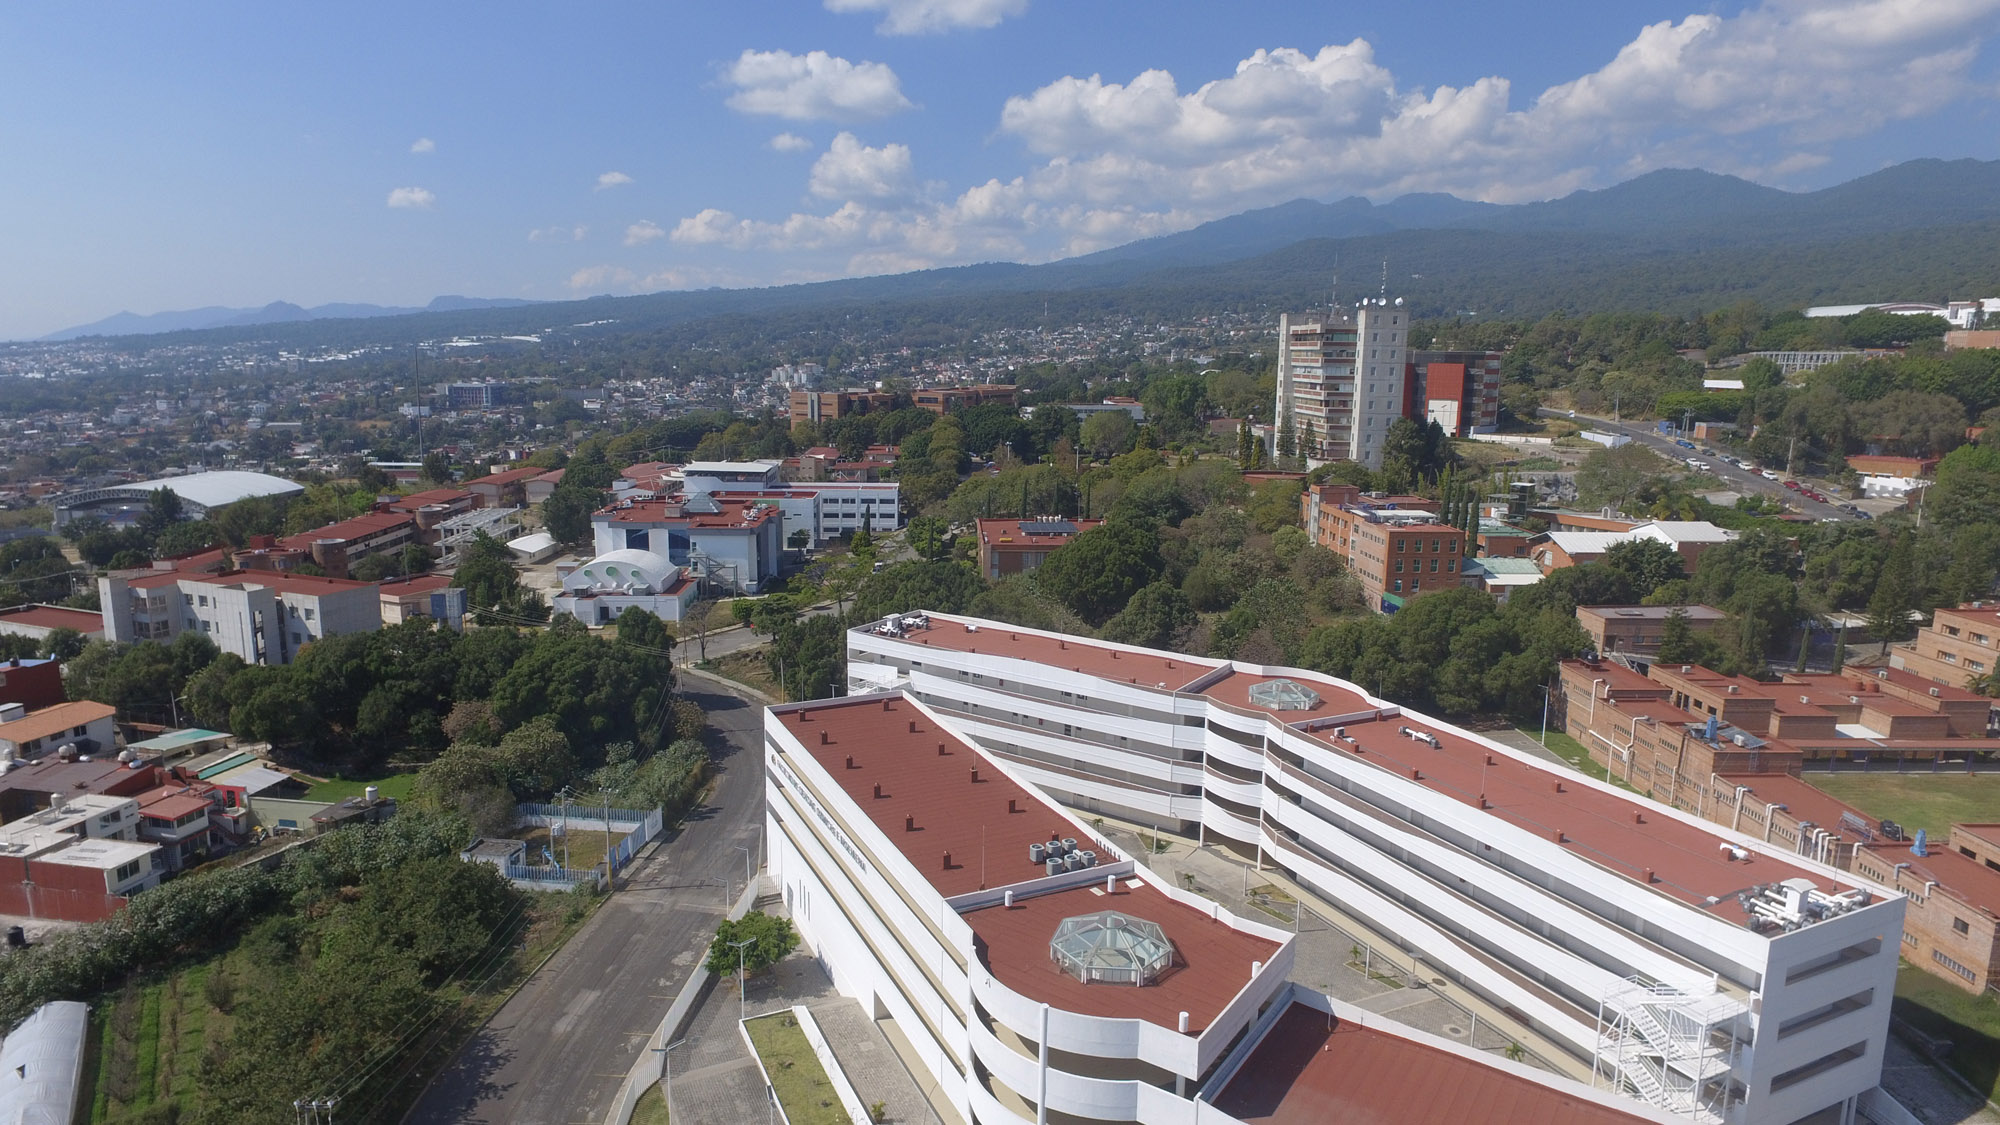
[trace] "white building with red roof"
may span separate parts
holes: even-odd
[[[1065,805],[1182,834],[1277,870],[1369,935],[1513,1022],[1513,1033],[1562,1053],[1601,1084],[1684,1119],[1740,1125],[1785,1125],[1819,1113],[1844,1122],[1878,1093],[1906,901],[1889,889],[1759,838],[1642,798],[1314,672],[1192,657],[957,616],[907,614],[848,631],[849,691],[906,691],[958,727],[1012,774]],[[923,814],[924,802],[859,801],[896,815]]]
[[[962,1121],[988,1125],[1088,1121],[1173,1125],[1345,1121],[1428,1123],[1498,1120],[1584,1125],[1637,1125],[1675,1120],[1664,1111],[1427,1035],[1291,982],[1297,939],[1290,931],[1235,915],[1214,902],[1165,882],[1044,795],[1012,761],[978,745],[943,714],[899,691],[773,707],[766,712],[764,749],[770,867],[797,927],[840,991],[896,1027],[913,1066]]]
[[[326,636],[376,630],[383,624],[378,584],[268,571],[225,571],[214,574],[171,570],[133,576],[116,574],[98,579],[104,637],[120,644],[152,639],[166,644],[183,632],[200,632],[222,649],[252,664],[287,665],[304,645]]]

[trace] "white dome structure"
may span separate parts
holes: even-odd
[[[684,568],[658,553],[640,549],[619,549],[596,557],[570,573],[564,580],[564,591],[583,591],[645,593],[663,593],[681,579]]]
[[[667,621],[678,621],[687,607],[699,596],[698,582],[688,569],[661,554],[644,549],[630,548],[608,551],[567,572],[562,579],[562,591],[552,599],[553,608],[591,626],[611,625],[625,609],[640,608]]]

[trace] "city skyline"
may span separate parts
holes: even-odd
[[[522,7],[418,13],[380,8],[281,16],[246,7],[180,12],[9,11],[0,84],[21,112],[0,124],[13,175],[0,178],[12,264],[0,293],[0,338],[29,338],[120,311],[341,301],[418,305],[441,293],[536,299],[806,281],[992,260],[1048,261],[1292,199],[1434,191],[1515,203],[1616,183],[1655,168],[1697,166],[1792,190],[1817,188],[1918,156],[1995,158],[1988,102],[1999,76],[1985,41],[2000,0],[1780,0],[1690,13],[1688,4],[1396,10],[1273,3],[1248,14],[1199,5],[1062,7],[1030,0],[828,0],[824,3],[657,12],[632,6],[557,17]]]

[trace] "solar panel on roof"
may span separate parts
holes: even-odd
[[[1023,521],[1018,525],[1023,534],[1032,535],[1075,535],[1078,529],[1074,523],[1066,520],[1056,521]]]

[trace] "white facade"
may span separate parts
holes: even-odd
[[[1406,344],[1410,316],[1399,298],[1393,303],[1380,299],[1365,300],[1353,309],[1335,309],[1318,319],[1294,321],[1288,313],[1280,316],[1274,424],[1281,428],[1289,418],[1298,440],[1305,445],[1310,425],[1312,447],[1303,454],[1313,461],[1350,459],[1380,469],[1388,427],[1403,416],[1406,370],[1411,358]]]
[[[551,600],[555,611],[568,614],[587,626],[612,625],[627,608],[640,608],[666,621],[680,621],[687,606],[697,598],[698,586],[684,567],[655,552],[623,548],[599,556],[561,576],[562,591]]]
[[[1781,1125],[1833,1106],[1846,1113],[1879,1084],[1904,909],[1901,896],[1757,840],[1567,771],[1556,773],[1524,754],[1314,673],[1194,659],[988,622],[931,615],[927,630],[848,632],[850,691],[904,688],[948,717],[1021,776],[1069,805],[1232,845],[1278,867],[1443,976],[1479,995],[1595,1069],[1606,1086],[1697,1120],[1743,1125]],[[1731,888],[1718,888],[1706,907],[1663,891],[1648,864],[1666,865],[1675,855],[1593,855],[1521,824],[1397,770],[1378,751],[1405,738],[1438,740],[1411,753],[1484,752],[1491,763],[1618,807],[1712,851],[1681,856],[1725,865],[1741,855],[1746,892],[1763,872],[1802,872],[1819,888],[1796,901],[1785,930],[1760,931]],[[1230,677],[1282,676],[1336,701],[1331,711],[1273,712],[1230,704],[1213,694]],[[1071,669],[1011,655],[1006,636],[1091,653]],[[1144,684],[1091,672],[1106,665],[1151,680],[1169,656],[1186,674],[1182,684]],[[990,637],[947,638],[942,631],[982,631]],[[1756,901],[1784,897],[1774,886]]]
[[[1026,1101],[1073,1120],[1230,1125],[1236,1120],[1196,1101],[1203,1077],[1228,1055],[1267,1004],[1288,991],[1293,934],[1233,916],[1208,900],[1153,881],[1149,872],[1100,842],[1098,866],[1038,877],[947,897],[856,804],[802,742],[787,717],[837,704],[862,707],[883,698],[945,730],[941,717],[900,694],[781,706],[766,711],[765,739],[768,860],[798,929],[843,994],[857,999],[876,1018],[893,1018],[962,1121],[994,1125],[1038,1120]],[[1073,1011],[1008,986],[983,963],[975,945],[980,911],[1001,910],[1045,894],[1076,893],[1109,880],[1172,908],[1188,930],[1214,921],[1277,946],[1270,960],[1246,965],[1238,992],[1195,1033],[1150,1021]],[[1038,825],[1056,816],[1077,839],[1093,837],[1081,819],[1050,809],[1036,809]],[[1007,763],[985,756],[979,767],[1020,782]],[[1102,983],[1113,1003],[1127,988]]]
[[[892,531],[901,526],[900,482],[815,482],[810,488],[816,493],[815,542],[821,543],[848,535],[864,527],[872,533]]]
[[[250,664],[289,664],[306,644],[326,636],[373,631],[382,625],[380,590],[375,584],[310,578],[267,572],[242,571],[216,575],[175,574],[131,580],[117,575],[98,579],[106,639],[123,644],[152,639],[165,644],[183,632],[198,632]]]

